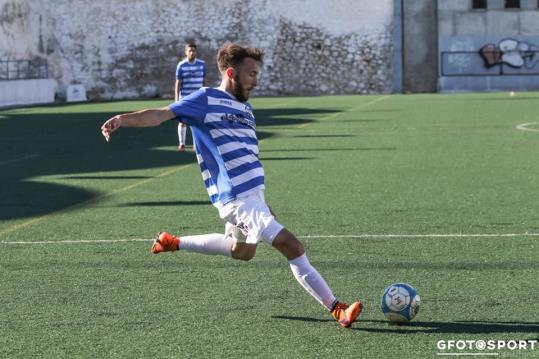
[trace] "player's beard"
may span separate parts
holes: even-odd
[[[244,86],[240,83],[238,74],[233,78],[235,79],[232,90],[232,95],[240,102],[244,102],[248,100],[248,96],[245,95],[245,90]]]

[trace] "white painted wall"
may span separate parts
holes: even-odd
[[[0,81],[0,107],[4,107],[18,105],[24,105],[50,103],[54,102],[56,85],[56,81],[52,79],[36,79],[32,80],[22,80]]]

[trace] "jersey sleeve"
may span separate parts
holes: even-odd
[[[207,113],[208,102],[204,87],[175,102],[167,107],[176,115],[175,119],[183,123],[185,123],[191,126],[195,126],[203,123]]]

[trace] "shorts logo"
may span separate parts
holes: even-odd
[[[247,226],[243,223],[239,223],[237,226],[241,231],[244,236],[247,237],[249,232],[249,230]]]

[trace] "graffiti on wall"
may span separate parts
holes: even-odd
[[[497,45],[490,43],[483,46],[478,52],[483,59],[485,67],[490,68],[494,66],[498,66],[507,65],[511,67],[521,69],[519,68],[533,69],[539,62],[539,47],[533,44],[509,38],[500,41]]]

